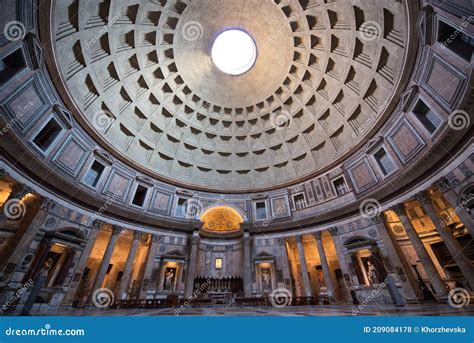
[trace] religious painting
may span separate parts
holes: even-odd
[[[261,277],[262,291],[270,291],[272,290],[271,281],[271,269],[269,268],[261,268]]]
[[[163,290],[168,291],[174,291],[176,278],[177,272],[176,268],[172,268],[168,267],[167,269],[166,267],[163,286]]]

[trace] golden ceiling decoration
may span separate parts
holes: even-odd
[[[223,206],[219,206],[210,209],[205,212],[200,219],[204,224],[203,229],[207,231],[218,232],[231,232],[238,231],[243,220],[238,212],[232,208]]]

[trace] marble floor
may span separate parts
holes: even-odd
[[[329,305],[307,306],[293,306],[280,308],[270,307],[230,307],[226,306],[196,307],[189,306],[176,310],[172,308],[160,309],[116,309],[118,310],[92,308],[84,309],[57,309],[53,311],[45,309],[38,309],[33,311],[32,315],[37,316],[149,316],[173,316],[177,315],[184,316],[351,316],[355,315],[366,316],[474,316],[474,304],[460,309],[454,308],[446,304],[418,304],[416,305],[407,305],[403,307],[396,307],[392,305],[372,305],[363,307],[359,309],[351,305]]]

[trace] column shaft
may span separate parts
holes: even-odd
[[[318,251],[324,276],[325,284],[327,288],[328,294],[331,299],[334,299],[334,286],[326,254],[324,248],[321,235],[321,232],[316,232],[315,235]]]
[[[377,218],[376,220],[378,231],[385,248],[387,257],[395,269],[391,271],[387,270],[388,274],[393,273],[395,279],[398,279],[402,283],[406,299],[413,301],[417,298],[422,298],[422,294],[411,267],[407,262],[396,239],[393,235],[390,228],[388,227],[383,218]],[[406,280],[404,282],[401,276],[400,271],[404,272],[406,276]]]
[[[77,277],[73,277],[70,286],[67,291],[62,301],[62,305],[71,305],[75,299],[76,293],[81,282],[81,277],[87,265],[87,262],[89,258],[100,230],[102,223],[103,222],[95,221],[92,226],[90,234],[87,240],[87,244],[83,251],[79,261],[77,265],[76,272]]]
[[[444,198],[448,203],[454,210],[457,215],[461,220],[465,226],[472,238],[474,238],[474,220],[471,216],[467,211],[465,204],[458,204],[458,196],[452,188],[450,183],[445,177],[435,183],[434,187],[440,191]]]
[[[158,245],[161,239],[161,236],[152,235],[152,239],[148,253],[147,259],[144,270],[142,280],[142,284],[140,292],[140,298],[147,298],[147,291],[149,287],[152,273],[155,262],[155,257],[156,259]]]
[[[309,275],[308,272],[304,250],[302,242],[302,237],[297,235],[296,240],[297,248],[301,267],[301,271],[303,282],[305,296],[309,297],[312,296],[312,292]]]
[[[443,223],[438,220],[440,218],[429,196],[425,191],[424,193],[418,195],[417,199],[422,205],[425,211],[435,225],[436,229],[444,242],[453,258],[471,287],[474,287],[474,269],[465,253],[463,248],[453,234],[452,229],[446,225],[439,225]]]
[[[243,242],[243,256],[244,260],[243,267],[244,268],[243,273],[244,293],[246,297],[251,297],[252,295],[252,286],[251,263],[250,240],[249,233],[245,232],[247,233],[244,233]]]
[[[5,267],[12,266],[8,268],[11,272],[8,275],[1,273],[2,279],[6,281],[13,275],[15,270],[24,258],[30,247],[30,246],[39,230],[46,220],[49,213],[54,206],[54,202],[47,199],[42,199],[35,202],[29,206],[30,210],[35,211],[35,215],[27,222],[22,222],[17,232],[8,245],[10,249],[5,249],[5,250],[0,259],[1,269],[3,272]]]
[[[127,296],[127,291],[129,287],[131,275],[132,270],[134,261],[138,250],[140,235],[139,231],[133,231],[133,237],[131,245],[124,269],[124,270],[119,286],[119,291],[118,295],[120,299],[125,300]]]
[[[410,240],[413,245],[414,249],[418,256],[422,265],[426,272],[434,289],[437,298],[441,298],[446,296],[447,292],[445,285],[440,276],[433,263],[420,238],[413,225],[405,213],[404,204],[393,209],[397,213],[404,228]]]
[[[195,274],[197,259],[197,255],[199,239],[199,232],[194,232],[191,238],[191,244],[190,251],[187,268],[187,272],[185,292],[185,296],[188,298],[192,296],[194,289],[194,282]]]
[[[105,251],[98,271],[95,278],[91,291],[89,295],[89,301],[92,301],[93,293],[98,289],[102,287],[102,284],[106,275],[109,264],[116,244],[121,230],[122,229],[118,227],[114,227],[109,241]]]

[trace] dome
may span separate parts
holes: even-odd
[[[372,129],[382,123],[393,106],[393,98],[405,81],[402,76],[414,67],[407,57],[410,47],[407,10],[401,2],[385,1],[374,6],[371,2],[357,4],[329,2],[315,7],[312,1],[231,0],[198,2],[175,0],[132,4],[116,10],[108,1],[84,6],[81,18],[70,22],[68,12],[76,2],[56,1],[53,19],[56,37],[52,47],[57,58],[57,70],[60,76],[55,82],[65,89],[77,119],[113,154],[132,166],[162,180],[187,187],[220,191],[251,191],[269,189],[300,182],[337,164],[370,135]],[[242,71],[222,72],[212,55],[224,36],[233,33],[249,44]],[[242,52],[238,39],[227,43]]]

